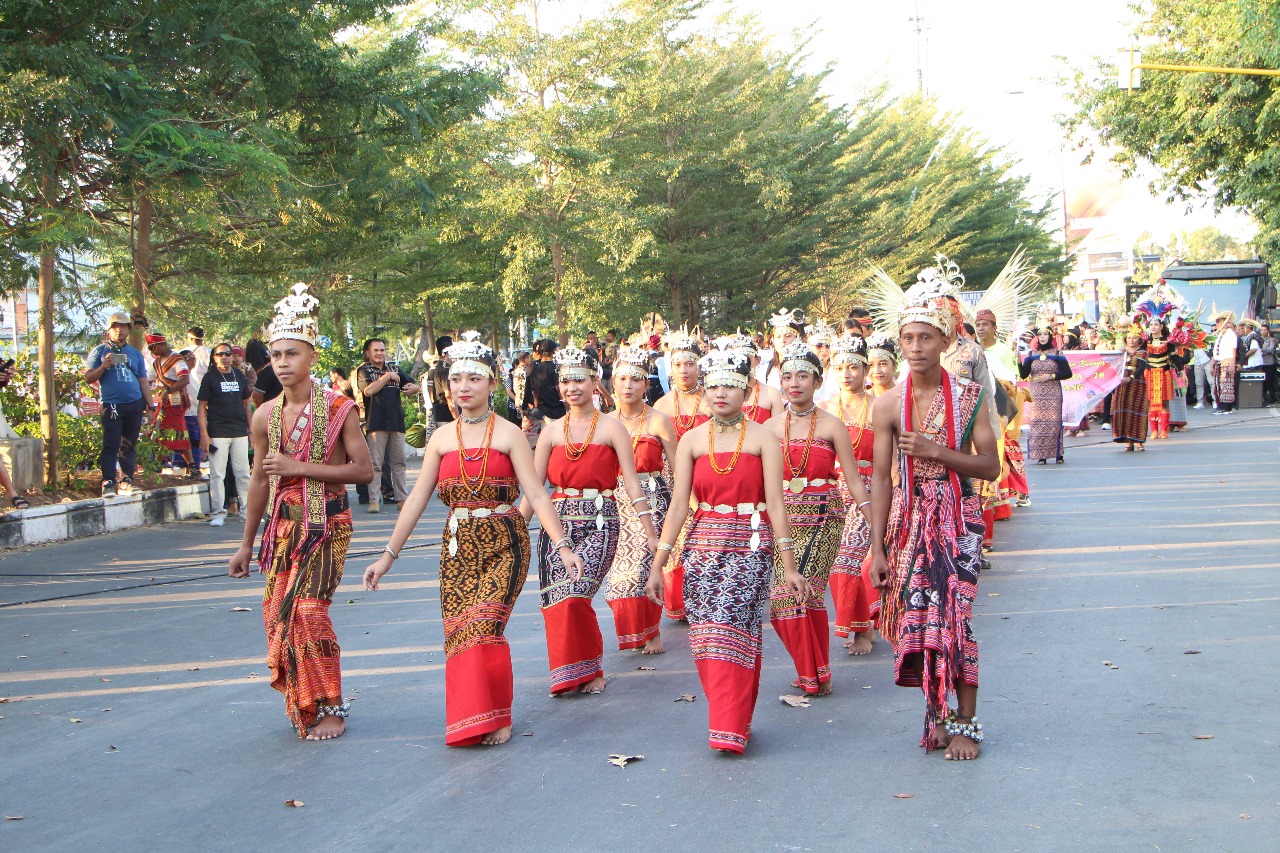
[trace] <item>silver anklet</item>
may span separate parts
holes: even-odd
[[[317,705],[317,719],[327,716],[342,718],[348,718],[350,711],[350,702],[345,702],[339,705],[326,705],[322,703]]]
[[[982,725],[977,721],[976,717],[971,717],[969,722],[961,723],[956,712],[952,711],[944,718],[943,723],[949,736],[964,736],[977,743],[981,743],[984,738]]]

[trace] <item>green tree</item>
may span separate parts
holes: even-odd
[[[1064,83],[1076,110],[1063,123],[1091,155],[1104,151],[1129,175],[1147,163],[1160,171],[1151,187],[1171,200],[1210,200],[1218,207],[1237,206],[1251,213],[1259,225],[1258,248],[1268,257],[1280,248],[1280,79],[1273,77],[1143,70],[1140,90],[1118,89],[1116,62],[1098,58],[1087,67],[1076,69]],[[1264,0],[1207,3],[1202,0],[1155,0],[1142,6],[1143,16],[1134,33],[1134,43],[1142,44],[1144,61],[1181,65],[1280,68],[1280,44],[1274,36],[1280,26],[1280,1]]]

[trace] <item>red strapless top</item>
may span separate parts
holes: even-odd
[[[857,425],[847,424],[846,427],[853,445],[854,455],[859,461],[872,462],[874,457],[874,431],[869,425],[862,429]]]
[[[593,443],[587,447],[577,461],[571,461],[568,457],[564,446],[552,448],[546,477],[553,487],[562,488],[610,490],[617,486],[618,458],[612,447]]]
[[[664,460],[663,450],[661,442],[655,435],[644,435],[635,439],[634,446],[635,461],[637,472],[653,473],[662,471]]]
[[[799,470],[804,454],[804,440],[792,438],[789,447],[791,467],[783,466],[783,477],[787,477],[788,473],[794,472],[794,476],[810,479],[821,479],[834,480],[836,476],[837,458],[832,443],[816,437],[811,444],[806,470]]]
[[[695,460],[693,478],[693,491],[698,501],[713,504],[763,503],[765,498],[762,460],[758,456],[742,453],[733,469],[728,475],[720,475],[712,469],[709,457],[705,455]],[[732,458],[732,452],[720,452],[716,463],[727,466]]]
[[[473,461],[469,459],[464,461],[466,472],[470,477],[478,477],[483,467],[487,479],[496,479],[515,480],[516,476],[510,458],[499,451],[490,449],[488,453],[488,464],[485,468],[483,457]],[[460,477],[458,452],[454,451],[444,455],[441,459],[438,478],[441,481],[454,479]],[[464,453],[471,456],[476,456],[480,448],[465,448]]]
[[[692,424],[684,429],[680,427],[681,419],[673,418],[677,441],[690,431],[698,427],[707,423],[710,419],[708,415],[700,413],[693,417]]]
[[[764,408],[757,404],[750,412],[750,418],[755,422],[759,424],[763,424],[769,420],[773,415],[772,411]]]

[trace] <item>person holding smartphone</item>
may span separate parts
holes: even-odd
[[[106,341],[93,349],[88,355],[83,375],[86,382],[100,384],[102,405],[100,417],[102,428],[102,447],[99,460],[102,473],[101,495],[105,498],[132,493],[137,454],[136,446],[141,427],[154,405],[141,352],[127,343],[132,324],[128,315],[118,312],[111,315],[107,323]]]
[[[357,392],[365,397],[366,433],[374,471],[373,483],[380,485],[384,461],[389,451],[394,499],[398,503],[402,503],[408,496],[405,468],[404,438],[405,422],[402,394],[413,395],[419,393],[419,387],[408,374],[386,358],[386,341],[379,338],[373,338],[365,342],[363,350],[366,360],[357,370]],[[379,487],[370,487],[368,513],[380,512]]]

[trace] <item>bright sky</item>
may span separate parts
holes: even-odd
[[[827,90],[837,101],[852,101],[860,90],[886,81],[895,93],[909,94],[918,88],[918,67],[922,65],[925,92],[938,98],[941,108],[961,114],[959,118],[1023,164],[1017,170],[1032,177],[1032,191],[1044,195],[1057,194],[1082,152],[1060,150],[1067,141],[1053,117],[1070,109],[1053,81],[1071,68],[1087,64],[1092,56],[1114,56],[1128,44],[1134,20],[1127,0],[1074,0],[1070,3],[1039,3],[1023,0],[713,0],[712,10],[734,8],[757,16],[767,31],[785,37],[794,30],[816,24],[819,31],[809,44],[814,69],[833,64]],[[1230,233],[1250,235],[1253,229],[1245,217],[1233,214],[1215,216],[1208,207],[1188,215],[1184,205],[1169,206],[1147,194],[1145,179],[1127,184],[1125,212],[1141,220],[1132,226],[1159,236],[1212,224]],[[917,37],[916,18],[923,20],[923,32]]]

